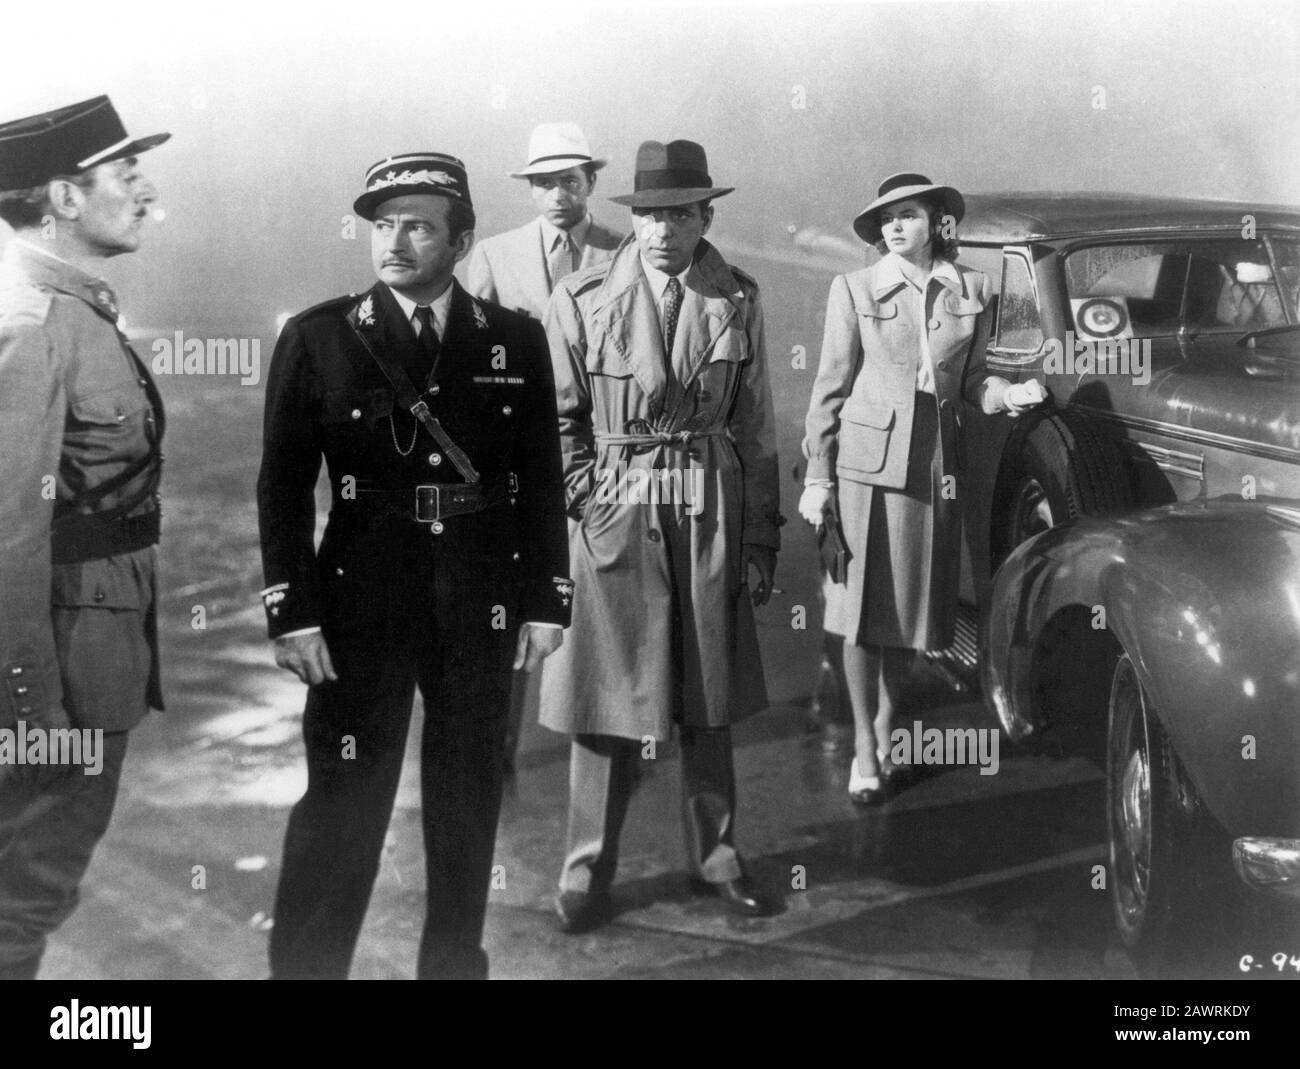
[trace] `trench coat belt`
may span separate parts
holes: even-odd
[[[636,453],[669,448],[686,449],[694,439],[704,437],[727,436],[728,432],[724,426],[710,429],[669,431],[647,430],[641,433],[630,433],[618,434],[606,432],[595,432],[594,437],[598,444],[618,446],[631,446]],[[686,502],[680,499],[672,501],[674,523],[679,525],[684,522]],[[645,421],[628,421],[632,426]],[[652,464],[653,469],[659,467],[656,456],[656,463]]]

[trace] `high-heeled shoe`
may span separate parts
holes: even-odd
[[[862,776],[859,772],[856,756],[851,762],[848,792],[852,803],[863,806],[871,806],[879,804],[888,799],[890,789],[887,779],[879,775],[871,776]]]

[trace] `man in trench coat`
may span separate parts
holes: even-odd
[[[765,361],[763,317],[757,285],[702,238],[713,218],[712,200],[732,190],[712,186],[704,150],[693,142],[643,143],[638,152],[634,194],[612,199],[634,209],[634,231],[609,262],[566,277],[552,297],[545,320],[555,374],[570,526],[570,552],[576,589],[571,635],[543,672],[541,723],[573,736],[568,840],[556,908],[564,931],[585,931],[607,920],[621,827],[639,759],[678,724],[683,758],[683,809],[693,888],[745,916],[765,915],[774,909],[746,876],[735,842],[735,792],[729,724],[767,705],[746,580],[752,565],[760,577],[751,599],[761,605],[770,595],[780,524],[773,410]]]

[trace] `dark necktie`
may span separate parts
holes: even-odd
[[[662,326],[666,366],[671,376],[673,347],[683,295],[680,281],[675,277],[670,277],[664,292],[662,314]]]
[[[417,340],[422,359],[421,380],[426,379],[434,367],[440,348],[440,343],[434,323],[431,308],[427,306],[417,306],[414,317],[420,326]]]

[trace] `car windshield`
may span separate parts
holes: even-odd
[[[1179,239],[1157,242],[1097,245],[1074,250],[1065,259],[1066,280],[1077,333],[1083,338],[1156,337],[1181,333],[1241,333],[1296,323],[1300,316],[1300,240],[1271,236],[1254,238]]]

